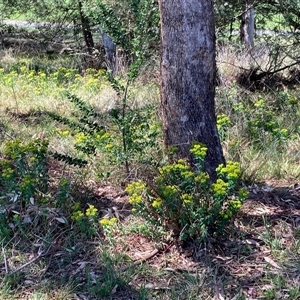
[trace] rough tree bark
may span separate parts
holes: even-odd
[[[83,34],[85,43],[89,53],[92,54],[94,46],[94,42],[92,32],[90,26],[89,20],[84,13],[82,9],[82,1],[79,1],[78,4],[78,8],[80,16],[81,21],[82,29]]]
[[[254,46],[255,25],[255,16],[254,5],[253,0],[245,0],[244,5],[244,12],[241,17],[240,35],[242,44],[244,44],[246,48],[246,49],[251,50]]]
[[[193,162],[189,151],[193,141],[203,142],[208,148],[208,153],[205,167],[212,180],[216,179],[215,169],[221,163],[225,162],[216,124],[215,107],[215,78],[216,74],[215,51],[215,33],[213,0],[159,0],[161,20],[161,98],[162,117],[165,143],[167,147],[176,146],[178,157],[186,158]]]
[[[117,71],[117,58],[116,60],[117,52],[116,43],[114,42],[112,38],[110,38],[102,28],[99,28],[100,33],[102,40],[103,45],[105,52],[105,57],[107,68],[112,71],[113,76],[116,75]]]

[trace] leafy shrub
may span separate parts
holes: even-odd
[[[0,161],[1,170],[0,179],[2,186],[2,195],[11,197],[13,200],[18,198],[23,207],[31,201],[40,200],[48,189],[48,170],[46,158],[48,146],[48,141],[37,139],[27,143],[21,143],[21,141],[17,139],[18,140],[9,141],[5,143],[5,148],[4,152],[5,158]]]
[[[154,106],[150,105],[139,108],[131,108],[125,102],[121,108],[117,107],[111,110],[107,113],[99,113],[91,106],[74,95],[67,94],[67,97],[78,110],[76,115],[73,119],[62,116],[56,113],[49,112],[48,115],[55,120],[64,125],[70,127],[67,133],[71,132],[75,138],[74,148],[82,154],[92,157],[100,152],[102,158],[98,166],[98,175],[103,175],[102,171],[106,170],[114,166],[125,166],[127,176],[130,172],[131,166],[144,163],[156,164],[153,158],[153,153],[157,151],[157,141],[161,131],[160,125],[157,119],[156,110]],[[84,165],[87,162],[79,158],[72,158],[55,152],[54,157],[70,164]]]
[[[244,189],[240,189],[236,192],[241,172],[238,163],[229,161],[226,166],[220,165],[217,169],[218,179],[213,184],[204,168],[204,162],[207,150],[206,146],[196,143],[191,147],[191,152],[196,160],[196,166],[192,169],[188,163],[181,159],[171,164],[165,165],[159,169],[159,174],[155,179],[153,184],[147,184],[140,180],[132,183],[127,186],[126,190],[130,196],[129,201],[133,207],[133,211],[141,215],[155,225],[162,226],[173,231],[174,235],[181,240],[196,239],[203,240],[209,237],[216,236],[224,232],[224,229],[229,223],[239,210],[247,193]]]
[[[37,139],[27,143],[23,143],[19,140],[5,142],[4,157],[0,162],[0,240],[10,240],[11,233],[20,234],[28,238],[32,237],[32,233],[36,231],[45,234],[53,233],[60,230],[60,226],[66,226],[71,222],[76,233],[82,233],[90,237],[95,236],[103,226],[102,220],[99,225],[98,210],[95,206],[84,204],[84,209],[81,209],[79,201],[72,205],[71,187],[70,180],[64,176],[57,180],[57,186],[55,189],[53,182],[53,178],[50,178],[48,172],[48,141]]]
[[[98,214],[98,209],[93,205],[89,204],[87,209],[85,211],[81,209],[80,204],[81,203],[77,202],[71,207],[72,210],[71,219],[74,223],[74,230],[77,230],[87,236],[90,237],[97,235],[98,231],[100,227],[101,223],[99,225]]]
[[[232,124],[228,116],[222,113],[222,114],[217,115],[217,126],[220,138],[222,141],[225,140],[226,135],[229,127],[233,125]]]
[[[4,143],[4,156],[0,161],[0,236],[1,240],[9,241],[12,234],[22,235],[28,240],[34,237],[34,231],[45,236],[51,232],[61,230],[61,226],[65,226],[68,222],[66,218],[55,208],[60,208],[70,202],[69,191],[69,183],[64,177],[60,180],[57,191],[54,190],[48,174],[48,141],[39,139],[23,143],[17,139]],[[59,226],[52,226],[57,223]]]

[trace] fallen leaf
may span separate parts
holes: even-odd
[[[65,224],[67,223],[67,220],[65,218],[61,217],[56,217],[55,220],[56,220],[60,223]]]
[[[274,267],[280,269],[280,266],[274,261],[269,257],[264,257],[265,261]]]
[[[256,245],[254,246],[259,247],[259,243],[257,241],[250,239],[246,239],[246,243],[250,245]]]
[[[112,290],[111,293],[112,295],[116,293],[119,286],[116,284]]]
[[[10,197],[11,198],[10,201],[15,202],[18,200],[19,194],[15,193],[7,193],[6,195]]]
[[[32,219],[29,215],[25,215],[23,218],[23,224],[27,224],[32,223]]]

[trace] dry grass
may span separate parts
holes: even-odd
[[[233,47],[227,46],[223,46],[218,49],[216,58],[220,77],[220,82],[222,85],[229,86],[235,81],[236,81],[240,74],[247,71],[259,66],[260,66],[263,71],[267,66],[269,60],[269,56],[270,50],[267,46],[255,47],[251,53],[244,50],[242,48],[238,49]]]

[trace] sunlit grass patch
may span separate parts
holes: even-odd
[[[101,73],[88,73],[84,76],[80,75],[75,69],[68,69],[61,67],[54,72],[48,74],[42,70],[37,72],[29,69],[25,66],[21,66],[15,70],[6,71],[5,69],[0,69],[0,86],[3,97],[6,101],[2,103],[2,108],[13,109],[16,111],[23,112],[29,111],[33,109],[48,110],[54,110],[58,112],[64,112],[68,110],[67,102],[64,99],[63,95],[66,90],[71,92],[80,91],[85,94],[85,99],[93,96],[101,92],[101,89],[106,89],[106,93],[109,85]]]
[[[270,92],[266,93],[258,92],[249,93],[235,84],[230,87],[226,88],[222,87],[217,90],[217,112],[219,116],[224,115],[229,119],[230,123],[226,128],[220,128],[225,152],[228,158],[240,161],[247,177],[250,178],[255,175],[256,179],[281,178],[296,178],[299,174],[299,156],[296,149],[298,144],[300,131],[299,114],[300,110],[299,101],[299,94],[294,89],[287,92]]]

